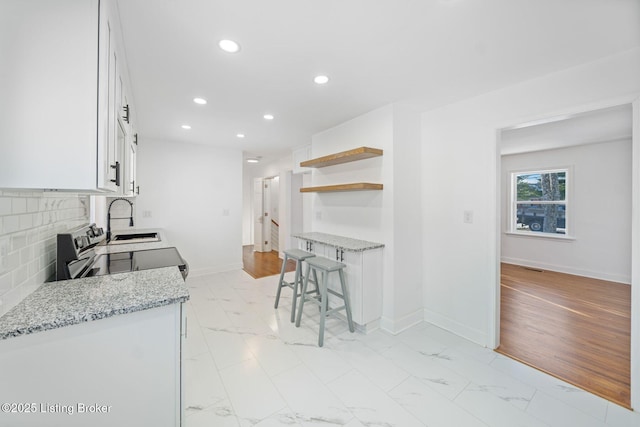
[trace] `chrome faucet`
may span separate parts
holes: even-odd
[[[131,209],[130,213],[129,222],[129,227],[134,227],[133,214],[133,203],[129,200],[125,198],[116,198],[109,204],[107,218],[107,241],[111,241],[111,215],[110,211],[113,204],[118,201],[125,201],[129,204]],[[115,219],[128,219],[125,217],[120,217],[118,218],[112,218]]]

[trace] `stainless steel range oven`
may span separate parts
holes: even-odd
[[[175,247],[171,247],[121,252],[96,255],[95,246],[104,241],[106,237],[102,228],[98,228],[93,223],[65,233],[57,234],[57,251],[56,280],[63,280],[94,276],[151,269],[164,267],[177,266],[185,280],[188,274],[188,264],[181,256]]]

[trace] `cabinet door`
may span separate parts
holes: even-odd
[[[327,250],[328,250],[326,245],[319,243],[308,241],[309,240],[298,239],[298,248],[301,250],[313,253],[317,256],[326,256]]]
[[[344,275],[352,313],[353,321],[359,324],[363,325],[362,308],[363,301],[362,294],[362,252],[357,252],[345,251],[331,247],[327,254],[329,258],[345,264]],[[329,288],[339,293],[342,293],[339,276],[339,273],[330,273]],[[331,307],[336,307],[344,304],[342,299],[330,294],[329,301]]]
[[[98,0],[2,0],[0,6],[0,188],[96,190],[96,130],[98,98]]]
[[[99,43],[100,47],[99,70],[98,144],[98,161],[97,180],[99,188],[115,192],[119,189],[121,171],[117,147],[124,139],[125,131],[118,122],[116,111],[116,99],[118,95],[117,74],[119,56],[116,49],[115,32],[117,28],[109,2],[102,1],[100,15],[100,34]]]

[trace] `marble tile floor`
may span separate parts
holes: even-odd
[[[284,289],[278,310],[273,308],[278,275],[255,280],[239,270],[187,279],[191,299],[186,305],[188,320],[188,336],[185,342],[185,409],[187,427],[222,426],[292,426],[405,427],[418,426],[441,427],[511,427],[518,426],[585,427],[640,427],[640,414],[630,411],[466,340],[428,323],[423,322],[395,336],[379,330],[366,335],[349,332],[345,322],[339,319],[328,319],[326,328],[324,348],[317,347],[318,308],[307,305],[300,328],[289,322],[292,293]]]

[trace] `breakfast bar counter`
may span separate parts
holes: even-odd
[[[344,271],[350,301],[353,320],[357,330],[366,333],[379,328],[382,315],[383,261],[383,252],[384,244],[361,240],[349,237],[317,232],[308,232],[291,235],[299,241],[297,248],[312,253],[316,256],[320,256],[344,263],[346,267]],[[340,282],[334,277],[329,277],[329,288],[335,291],[340,292]],[[329,295],[329,305],[333,307],[341,304],[341,300]]]

